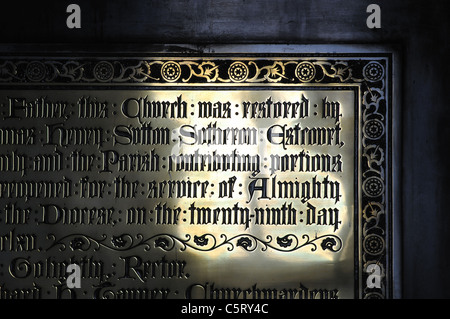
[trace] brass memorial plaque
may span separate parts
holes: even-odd
[[[392,227],[391,150],[392,56],[388,54],[312,54],[161,53],[144,55],[107,54],[83,56],[39,55],[4,55],[0,62],[0,250],[0,299],[96,298],[127,299],[301,299],[390,298],[392,294]]]

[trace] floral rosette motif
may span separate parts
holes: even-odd
[[[364,239],[363,244],[364,251],[371,255],[379,255],[383,252],[385,248],[384,239],[380,236],[376,234],[370,234]]]
[[[26,76],[29,80],[33,82],[37,82],[42,81],[46,77],[47,71],[45,65],[41,62],[37,61],[33,61],[29,63],[28,64],[25,71]]]
[[[114,67],[110,62],[104,61],[100,61],[94,66],[93,70],[93,74],[96,80],[100,82],[107,82],[111,81],[114,77]]]
[[[384,191],[384,186],[383,182],[380,177],[373,176],[368,178],[363,182],[363,183],[362,187],[365,194],[370,197],[376,197],[381,195]]]
[[[181,76],[181,67],[179,63],[172,61],[168,61],[163,64],[161,68],[161,75],[164,80],[168,82],[176,82]]]
[[[384,77],[384,68],[379,62],[373,61],[364,66],[363,71],[363,75],[366,80],[370,82],[376,82],[380,80]]]
[[[242,82],[246,80],[248,78],[249,74],[249,70],[247,66],[247,65],[242,62],[236,61],[231,64],[228,70],[228,74],[231,81],[236,82]]]
[[[315,78],[316,72],[315,66],[310,62],[302,62],[297,65],[297,66],[295,70],[295,76],[302,82],[309,82]]]
[[[381,138],[381,137],[384,133],[384,125],[380,120],[376,119],[373,119],[366,121],[363,127],[363,134],[368,138],[374,140]]]

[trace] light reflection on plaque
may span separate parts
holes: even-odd
[[[293,299],[366,297],[372,293],[383,296],[384,290],[366,290],[364,269],[373,260],[383,261],[386,255],[384,224],[379,222],[385,203],[379,199],[386,189],[383,174],[385,142],[378,143],[386,126],[385,73],[386,59],[335,60],[331,58],[217,58],[204,59],[172,58],[129,60],[38,60],[4,62],[3,82],[7,84],[0,93],[1,110],[4,124],[0,130],[1,154],[0,202],[1,218],[2,289],[0,297],[158,299],[189,298],[212,299]],[[81,288],[68,288],[66,268],[72,262],[81,266]]]

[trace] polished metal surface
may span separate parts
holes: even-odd
[[[391,284],[389,204],[391,200],[389,153],[391,114],[390,56],[320,54],[239,55],[235,54],[169,55],[161,53],[158,57],[112,57],[108,55],[87,57],[5,57],[0,60],[0,103],[2,122],[0,129],[0,208],[1,298],[28,298],[207,299],[319,299],[388,297]],[[69,288],[67,266],[74,263],[80,266],[80,288]],[[369,277],[374,266],[380,271]]]

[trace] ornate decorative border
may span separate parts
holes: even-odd
[[[391,275],[392,260],[391,237],[391,226],[392,214],[390,210],[391,190],[389,185],[392,174],[391,169],[389,144],[392,140],[391,131],[390,101],[392,97],[391,68],[392,58],[388,55],[350,54],[346,55],[320,55],[295,57],[279,55],[275,58],[259,55],[255,57],[216,57],[209,55],[199,58],[174,57],[156,58],[112,58],[108,57],[92,58],[0,58],[0,85],[5,84],[49,85],[56,84],[79,85],[93,85],[137,84],[152,85],[206,84],[266,84],[270,83],[285,84],[361,84],[360,136],[359,140],[360,150],[359,185],[358,240],[357,247],[359,259],[359,296],[363,298],[390,298],[392,288]],[[64,250],[68,245],[63,241],[71,239],[69,246],[72,250],[84,250],[95,246],[98,250],[101,246],[116,250],[131,249],[143,245],[148,251],[151,242],[154,246],[167,250],[173,249],[177,243],[182,249],[211,250],[226,246],[232,250],[238,246],[248,251],[254,250],[259,245],[265,250],[292,251],[310,245],[314,251],[317,247],[315,241],[322,239],[321,249],[337,250],[342,243],[333,241],[329,235],[312,239],[303,237],[304,243],[293,233],[277,239],[277,246],[272,243],[272,238],[260,239],[250,235],[238,235],[231,238],[222,235],[220,240],[209,233],[193,239],[188,235],[185,240],[168,234],[161,234],[146,238],[139,234],[134,238],[126,233],[112,238],[107,245],[105,235],[100,239],[78,234],[72,234],[58,239],[53,235],[49,235],[53,243],[47,250],[58,246]],[[368,266],[377,264],[381,270],[381,288],[367,288]]]
[[[141,83],[145,84],[206,83],[310,83],[357,83],[364,82],[373,84],[383,79],[384,75],[384,67],[381,62],[373,61],[350,60],[340,59],[327,60],[321,59],[260,59],[256,60],[242,59],[209,59],[201,58],[164,60],[160,59],[103,59],[72,59],[6,60],[0,61],[0,83],[57,84],[100,84]]]
[[[249,234],[241,234],[228,238],[225,234],[221,234],[219,239],[215,235],[207,233],[200,236],[185,234],[186,240],[167,233],[154,235],[146,238],[142,234],[132,235],[126,233],[116,236],[111,236],[110,241],[105,233],[101,238],[96,238],[83,234],[71,234],[58,239],[54,234],[49,234],[46,238],[54,242],[45,251],[49,251],[58,246],[60,251],[66,250],[68,245],[72,251],[87,251],[91,249],[97,251],[102,247],[116,251],[126,251],[143,246],[145,251],[149,251],[153,248],[160,248],[166,251],[170,251],[180,246],[179,250],[184,251],[188,248],[199,251],[212,251],[227,245],[227,251],[232,251],[236,247],[240,247],[246,251],[250,252],[256,250],[260,245],[263,252],[269,249],[269,248],[280,252],[292,252],[309,246],[312,251],[316,251],[318,247],[316,242],[320,242],[321,249],[336,252],[340,250],[342,246],[342,241],[338,236],[331,234],[316,236],[312,239],[306,234],[302,235],[300,239],[296,234],[288,234],[282,237],[277,237],[274,244],[272,236],[268,235],[265,240]]]

